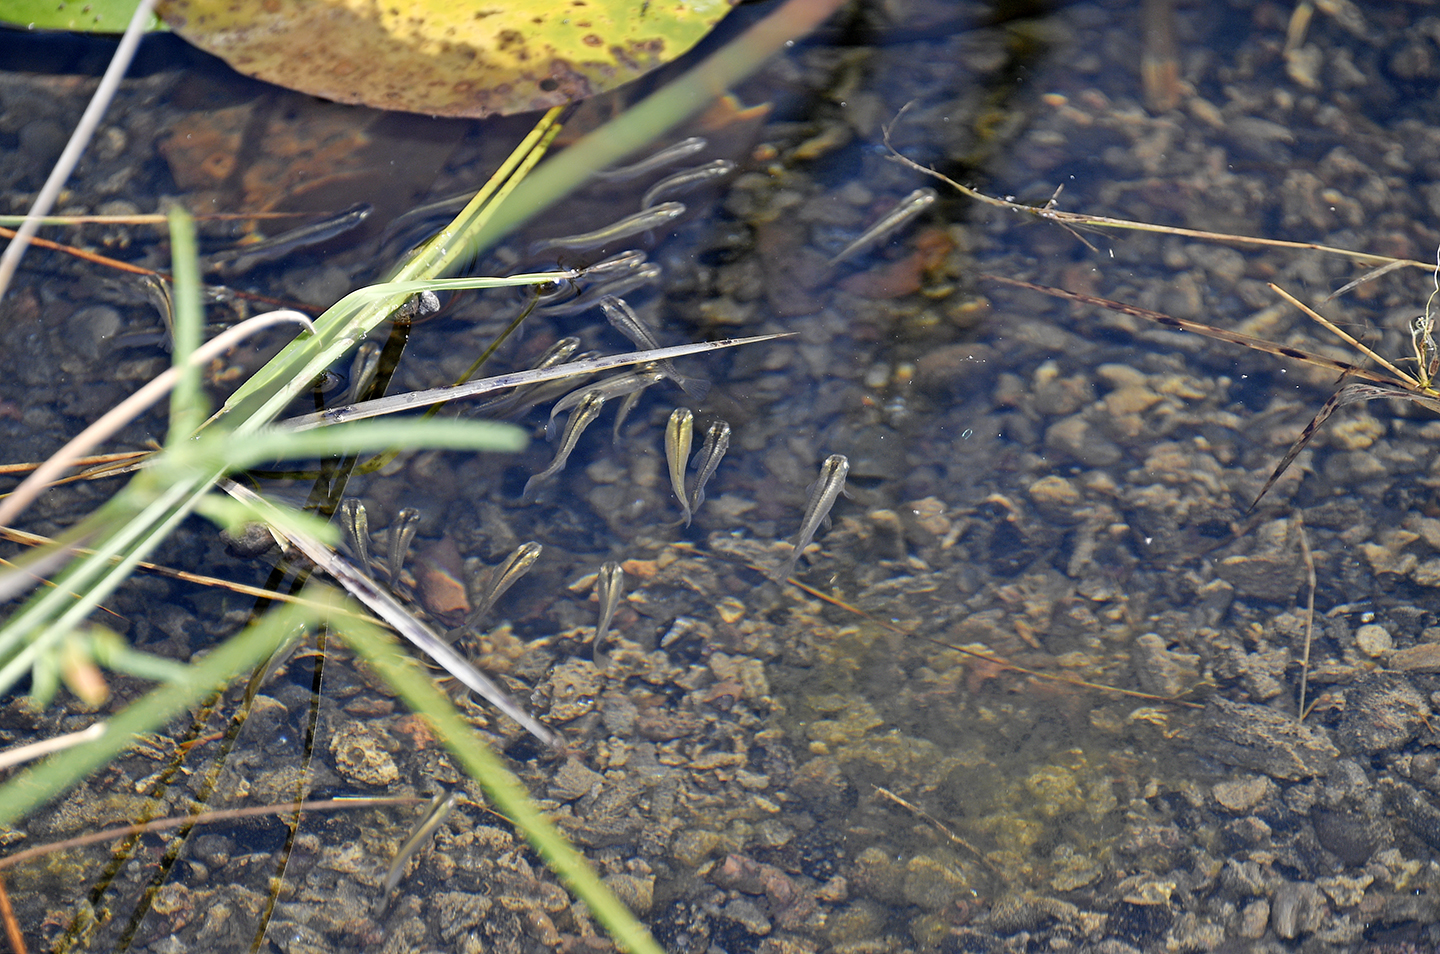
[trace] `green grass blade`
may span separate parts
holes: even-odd
[[[231,461],[244,469],[274,460],[331,456],[376,452],[400,446],[466,451],[519,452],[529,445],[528,433],[514,425],[484,421],[402,419],[365,421],[306,431],[266,429],[245,440],[240,454],[231,453]]]
[[[340,624],[340,636],[416,712],[426,717],[462,767],[483,789],[496,808],[520,830],[549,867],[575,896],[581,898],[621,949],[632,954],[663,954],[661,948],[643,925],[603,883],[585,859],[537,808],[520,781],[514,776],[420,668],[388,635],[361,621],[348,620]]]
[[[90,773],[124,753],[134,742],[136,737],[159,728],[238,675],[256,667],[286,641],[317,622],[324,612],[306,604],[287,604],[262,618],[189,666],[184,681],[159,687],[131,704],[108,721],[106,731],[99,739],[56,754],[0,785],[0,825],[14,825],[39,806],[64,792]],[[341,595],[329,587],[308,590],[307,597],[333,607],[341,606]]]
[[[188,438],[205,418],[207,404],[202,385],[201,368],[187,365],[187,360],[201,344],[203,330],[203,311],[200,299],[200,281],[195,227],[193,218],[179,204],[172,206],[168,214],[172,253],[172,298],[174,315],[172,365],[182,368],[180,377],[171,393],[169,426],[166,443],[172,445]]]
[[[0,668],[0,695],[10,690],[42,653],[50,650],[99,606],[193,509],[205,492],[193,482],[176,482],[128,520],[115,516],[109,504],[95,517],[117,524],[112,535],[94,544],[95,552],[79,558],[56,579],[54,587],[37,594],[6,625],[0,636],[0,657],[6,661]],[[110,501],[123,510],[128,501]]]

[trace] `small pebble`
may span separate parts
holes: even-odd
[[[1394,647],[1393,639],[1386,629],[1379,625],[1373,624],[1359,626],[1356,632],[1355,639],[1356,647],[1363,653],[1372,658],[1377,658],[1385,655],[1393,651]]]

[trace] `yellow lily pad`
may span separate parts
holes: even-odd
[[[623,84],[685,53],[731,9],[731,0],[385,0],[164,0],[159,12],[174,31],[248,75],[334,101],[444,116],[476,117],[541,109],[588,97]]]

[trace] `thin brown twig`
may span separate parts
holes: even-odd
[[[170,281],[170,275],[165,272],[145,267],[66,244],[38,237],[30,237],[28,244],[37,247],[70,255],[87,262],[131,274],[149,277],[163,281]],[[308,304],[291,302],[269,296],[227,287],[229,293],[241,299],[271,306],[318,313],[320,309]],[[16,231],[0,226],[0,237],[15,239]]]
[[[977,860],[993,874],[1004,878],[1004,873],[990,862],[983,853],[918,805],[913,804],[886,788],[879,786],[873,786],[878,794],[885,797],[907,809],[933,826],[952,842],[975,856]]]
[[[49,215],[39,218],[40,226],[76,226],[88,224],[163,225],[168,224],[168,215],[163,213],[68,215]],[[238,212],[234,213],[191,213],[196,222],[267,220],[310,218],[330,213],[308,212]],[[18,223],[24,216],[0,216],[0,222]]]
[[[1138,317],[1176,331],[1191,333],[1237,345],[1261,352],[1302,362],[1328,370],[1384,385],[1406,388],[1406,384],[1384,371],[1364,367],[1299,348],[1236,332],[1101,297],[994,274],[982,273],[979,278]]]
[[[1435,267],[1432,263],[1361,252],[1315,243],[1263,238],[1160,225],[1091,214],[1070,212],[1053,208],[1048,204],[1041,207],[1029,206],[990,196],[963,185],[935,170],[922,165],[899,153],[890,142],[891,132],[908,110],[915,105],[913,101],[902,108],[893,120],[882,128],[883,141],[893,160],[945,183],[970,198],[988,205],[1026,214],[1064,226],[1084,226],[1105,227],[1172,235],[1224,243],[1306,250],[1341,256],[1363,264],[1396,264],[1430,270]]]
[[[176,580],[226,589],[239,594],[268,600],[298,603],[311,603],[305,597],[173,568],[144,561],[138,561],[134,564],[138,569]],[[7,527],[0,527],[0,538],[32,546],[53,545],[57,543],[55,539]],[[72,546],[67,552],[76,555],[90,555],[96,551],[86,547]],[[366,614],[354,613],[355,618],[383,624],[381,620]],[[9,560],[0,559],[0,565],[14,566]],[[115,556],[112,562],[118,562],[120,558]]]
[[[7,768],[96,739],[106,731],[106,723],[102,721],[93,724],[85,729],[36,742],[9,747],[0,751],[0,769]]]
[[[149,456],[152,451],[130,451],[89,456],[79,458],[70,462],[71,467],[86,467],[123,462],[129,462],[137,458]],[[0,475],[31,472],[41,466],[43,462],[28,462],[13,464],[0,464]]]
[[[1185,700],[1116,687],[1027,668],[988,652],[971,649],[909,631],[841,599],[814,588],[792,576],[783,581],[814,597],[855,615],[903,637],[920,639],[940,647],[993,664],[1003,670],[1013,671],[1039,679],[1070,685],[1075,687],[1110,693],[1188,708],[1201,709],[1203,705]],[[706,553],[687,541],[678,541],[671,544],[675,549],[743,565],[764,574],[769,572],[766,568],[712,552]]]
[[[8,523],[44,490],[47,484],[90,448],[106,440],[175,387],[190,366],[201,365],[259,331],[281,324],[299,324],[313,335],[316,328],[308,317],[298,312],[282,310],[254,316],[230,327],[194,350],[182,364],[175,365],[155,377],[88,426],[57,451],[13,490],[0,504],[0,524]]]
[[[201,824],[296,811],[328,811],[415,804],[426,800],[412,795],[380,798],[352,798],[319,800],[296,803],[290,802],[208,812],[195,815],[175,816],[132,825],[116,827],[26,849],[0,859],[0,870],[7,869],[29,859],[50,853],[123,837],[197,824]]]
[[[1351,403],[1384,398],[1409,401],[1440,412],[1440,392],[1397,369],[1365,348],[1366,353],[1382,361],[1388,370],[1371,369],[1290,346],[1284,345],[1112,300],[997,275],[981,274],[982,278],[1143,318],[1175,330],[1199,334],[1213,339],[1241,345],[1253,350],[1299,361],[1338,372],[1343,385],[1322,406],[1281,459],[1247,510],[1251,512],[1286,471],[1334,411]],[[1328,328],[1347,338],[1340,330],[1277,287],[1271,286]],[[1343,384],[1348,378],[1359,378],[1372,383]]]
[[[0,875],[0,918],[3,918],[6,934],[13,954],[27,954],[27,950],[20,927],[13,910],[3,877]]]

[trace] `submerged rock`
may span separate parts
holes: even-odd
[[[1311,813],[1311,819],[1318,841],[1348,866],[1359,866],[1365,864],[1374,852],[1387,838],[1383,821],[1361,812],[1341,809],[1337,810],[1316,806]]]
[[[1299,549],[1292,537],[1290,525],[1285,521],[1275,520],[1261,527],[1255,532],[1256,544],[1252,554],[1229,556],[1220,561],[1216,568],[1217,575],[1231,583],[1238,595],[1276,602],[1287,602],[1300,586],[1304,572]]]
[[[1314,931],[1322,925],[1327,911],[1324,893],[1314,884],[1309,882],[1286,882],[1276,890],[1271,907],[1271,925],[1279,937],[1292,940],[1301,934]]]
[[[1424,696],[1402,675],[1377,673],[1362,677],[1346,695],[1346,708],[1338,728],[1338,742],[1348,752],[1371,754],[1400,746],[1418,736],[1431,710]]]
[[[1196,745],[1203,754],[1227,764],[1264,773],[1274,778],[1296,780],[1326,773],[1340,754],[1323,730],[1297,723],[1292,718],[1267,707],[1231,701],[1218,697],[1211,701],[1202,717],[1202,729]]]
[[[1155,633],[1147,633],[1137,638],[1133,660],[1137,676],[1143,688],[1149,693],[1167,697],[1177,696],[1198,681],[1199,656],[1172,651],[1166,647],[1165,640]]]

